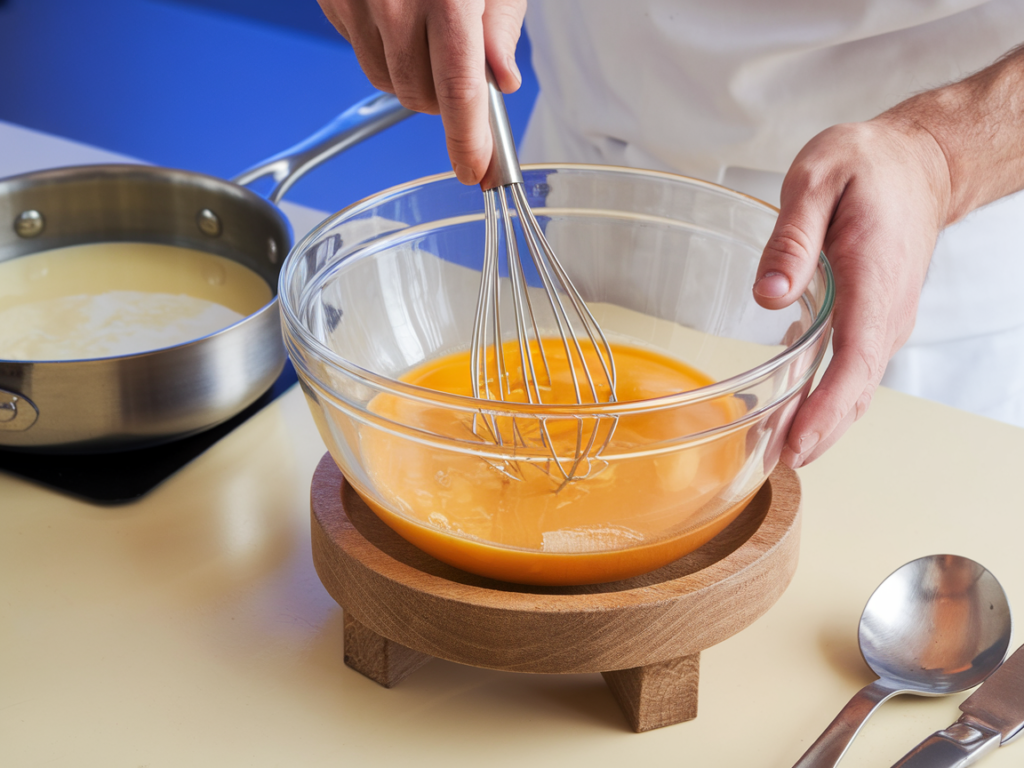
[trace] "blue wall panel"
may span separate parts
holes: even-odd
[[[359,69],[351,47],[322,20],[314,0],[29,0],[0,0],[0,119],[137,157],[148,162],[228,177],[299,140],[372,90]],[[424,175],[450,170],[439,117],[416,116],[344,154],[297,185],[288,199],[333,211],[380,189]],[[515,134],[521,136],[538,89],[529,64],[529,46],[524,37],[518,57],[525,85],[507,101]]]

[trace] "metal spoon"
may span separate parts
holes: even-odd
[[[880,677],[856,694],[793,768],[827,768],[837,765],[869,716],[884,702],[897,694],[910,693],[927,696],[952,694],[978,685],[1003,662],[1010,641],[1011,621],[1006,595],[995,577],[977,562],[954,555],[935,555],[914,560],[895,571],[876,589],[865,606],[859,625],[859,646],[866,663]]]

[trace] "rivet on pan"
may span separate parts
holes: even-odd
[[[25,431],[36,423],[39,413],[38,409],[32,401],[21,395],[5,390],[0,388],[0,431]]]
[[[269,260],[272,264],[276,264],[278,261],[278,246],[275,240],[272,237],[268,239],[268,256]]]
[[[43,215],[38,211],[33,209],[24,211],[17,216],[14,223],[15,232],[22,238],[30,238],[35,237],[41,234],[45,228],[45,221]]]
[[[200,230],[206,235],[212,238],[219,237],[222,231],[222,225],[220,219],[212,210],[203,208],[197,215],[197,224]]]

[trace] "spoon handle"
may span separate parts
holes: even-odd
[[[845,753],[863,725],[879,705],[903,690],[882,680],[876,680],[856,693],[831,723],[794,766],[794,768],[834,768]]]

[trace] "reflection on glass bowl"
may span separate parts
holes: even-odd
[[[755,304],[750,293],[757,262],[777,216],[773,207],[714,185],[668,174],[598,166],[527,167],[525,190],[548,240],[615,348],[619,401],[597,405],[548,405],[472,399],[468,360],[484,247],[483,199],[479,189],[463,187],[449,174],[394,187],[330,217],[294,248],[282,271],[280,291],[287,347],[322,436],[348,481],[387,524],[425,552],[465,570],[508,581],[552,585],[595,583],[627,578],[663,566],[704,544],[736,517],[775,467],[796,406],[805,398],[827,344],[834,290],[829,267],[823,256],[806,294],[787,310],[768,311]],[[581,434],[598,446],[580,480],[564,483],[552,462],[570,461]],[[515,338],[510,314],[502,338]],[[540,335],[554,336],[551,324]]]

